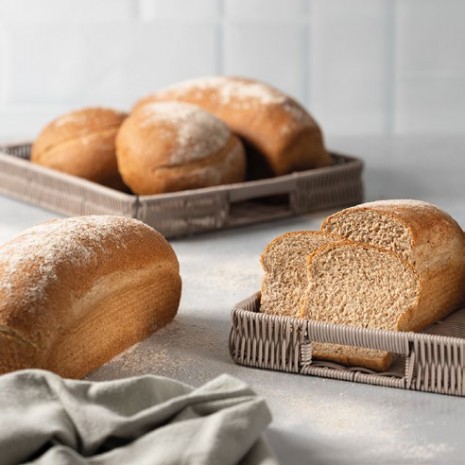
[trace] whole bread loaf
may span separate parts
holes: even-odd
[[[221,120],[197,106],[181,102],[155,102],[144,106],[133,112],[122,125],[116,139],[118,168],[125,182],[135,194],[154,194],[206,187],[243,181],[245,179],[246,161],[243,147],[240,141]]]
[[[149,335],[172,320],[177,311],[181,289],[178,261],[170,245],[157,231],[134,219],[110,216],[88,216],[51,221],[31,228],[0,247],[0,373],[26,368],[41,368],[53,371],[65,377],[81,378],[120,352]]]
[[[290,97],[263,82],[239,77],[214,76],[195,79],[179,83],[143,98],[135,104],[136,109],[153,102],[171,100],[177,100],[198,105],[221,119],[246,143],[248,162],[249,177],[254,178],[286,174],[290,172],[331,165],[331,158],[325,149],[321,130],[316,122],[303,107]]]
[[[127,190],[118,172],[115,151],[115,138],[120,126],[127,115],[121,112],[106,108],[86,108],[62,115],[43,128],[33,144],[31,154],[31,161],[50,168],[118,189]]]

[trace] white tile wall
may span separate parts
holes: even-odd
[[[228,19],[237,20],[237,19],[251,21],[266,21],[273,20],[284,21],[305,20],[308,14],[309,2],[305,0],[225,0],[224,5],[225,14]]]
[[[128,108],[141,95],[178,80],[217,73],[240,74],[263,79],[291,94],[307,105],[329,135],[409,133],[456,133],[465,131],[465,29],[462,25],[465,14],[465,1],[459,0],[105,0],[0,0],[0,138],[34,133],[52,116],[70,108],[94,104]]]
[[[215,0],[139,0],[140,16],[142,20],[165,19],[173,20],[186,19],[193,21],[207,19],[217,19],[221,16],[222,6],[221,1]]]
[[[452,133],[465,131],[465,3],[461,0],[444,0],[440,2],[433,0],[399,0],[397,12],[395,62],[396,73],[395,88],[395,130],[400,133],[418,133],[429,132]]]
[[[120,21],[136,18],[137,14],[137,3],[133,0],[0,0],[0,20],[7,22],[13,21],[24,22],[36,21],[41,22],[57,21],[61,22],[65,21],[104,22],[121,20]]]
[[[248,22],[228,21],[224,27],[224,47],[223,70],[225,74],[232,74],[250,76],[263,80],[281,89],[306,103],[306,79],[307,25],[293,21],[283,22]]]
[[[311,107],[322,125],[328,132],[340,134],[365,133],[381,133],[387,129],[389,116],[387,103],[389,86],[387,16],[388,2],[384,0],[315,0],[312,5],[310,35],[310,77],[309,82]]]

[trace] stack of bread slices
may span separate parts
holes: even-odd
[[[260,259],[265,272],[261,288],[261,312],[366,328],[376,328],[399,331],[420,331],[463,305],[465,301],[465,235],[453,218],[432,204],[413,200],[387,200],[362,204],[336,213],[324,220],[320,231],[290,232],[274,239],[266,248]],[[392,360],[391,354],[377,350],[322,343],[314,343],[313,358],[333,361],[347,365],[360,366],[379,371],[387,370]]]

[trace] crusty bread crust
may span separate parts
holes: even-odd
[[[56,170],[80,177],[111,187],[122,190],[126,189],[118,172],[115,151],[115,139],[118,129],[127,115],[124,113],[104,108],[86,108],[71,112],[56,119],[44,127],[32,146],[31,161]]]
[[[134,109],[138,109],[151,102],[176,100],[195,104],[210,112],[225,122],[233,132],[242,138],[250,149],[247,153],[253,155],[253,160],[248,158],[249,167],[252,173],[251,177],[260,177],[286,174],[290,172],[331,165],[331,159],[324,147],[323,136],[319,126],[303,107],[290,97],[262,82],[239,77],[216,76],[191,80],[174,85],[146,97],[137,102]]]
[[[118,168],[124,180],[134,193],[142,195],[156,194],[240,182],[245,180],[246,163],[244,149],[239,139],[233,135],[223,122],[195,105],[176,102],[154,104],[133,112],[122,125],[116,140]]]
[[[0,373],[23,368],[39,368],[48,369],[66,377],[81,378],[120,352],[144,338],[173,319],[179,305],[181,286],[178,261],[170,245],[158,232],[136,220],[110,216],[90,216],[51,221],[32,228],[0,247]]]

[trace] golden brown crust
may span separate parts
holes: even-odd
[[[161,235],[151,228],[136,220],[118,217],[90,216],[51,221],[30,229],[1,247],[0,272],[0,373],[26,367],[49,369],[67,377],[82,377],[115,355],[173,319],[179,303],[181,284],[177,259],[171,247]]]
[[[126,189],[118,172],[115,151],[115,138],[119,128],[127,115],[121,112],[104,108],[86,108],[71,112],[56,119],[44,128],[34,142],[31,154],[31,161],[38,164],[111,187],[124,190]]]
[[[237,77],[224,77],[219,76],[183,82],[146,97],[137,102],[134,108],[138,109],[151,102],[175,100],[196,104],[223,120],[233,132],[240,136],[251,150],[248,150],[248,161],[254,177],[269,175],[282,175],[290,172],[331,165],[331,159],[324,147],[323,135],[316,121],[293,99],[267,84],[249,79]]]
[[[402,254],[402,258],[407,260],[415,271],[418,280],[419,296],[417,305],[405,311],[398,319],[397,331],[419,331],[443,318],[462,305],[465,300],[465,239],[462,229],[452,217],[435,206],[424,202],[412,200],[387,200],[367,203],[346,209],[329,216],[322,224],[323,231],[353,238],[359,234],[361,217],[370,218],[374,228],[386,219],[401,226],[406,232],[403,242],[403,251],[395,241],[399,239],[392,236],[392,243],[383,244],[384,250],[394,250]],[[364,366],[368,366],[363,357],[353,362]],[[380,365],[385,369],[385,364]]]
[[[245,153],[241,143],[220,120],[196,106],[177,102],[167,102],[148,105],[132,113],[123,124],[117,136],[117,157],[119,170],[125,182],[136,194],[147,195],[240,182],[245,179]]]

